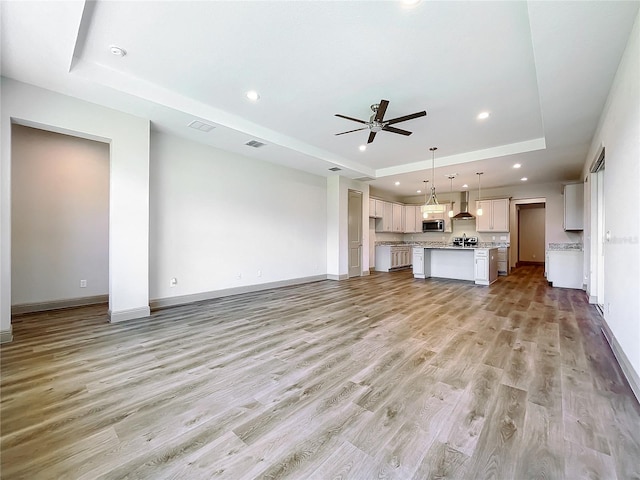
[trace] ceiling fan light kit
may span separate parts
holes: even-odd
[[[379,104],[374,104],[370,106],[373,113],[368,121],[366,121],[336,113],[335,116],[360,123],[366,125],[364,127],[335,134],[336,135],[341,135],[358,131],[369,129],[370,132],[367,143],[372,143],[377,133],[383,131],[409,136],[412,132],[393,127],[391,125],[427,115],[426,111],[423,111],[384,121],[384,117],[389,101],[382,99]]]

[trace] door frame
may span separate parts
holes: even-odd
[[[519,241],[519,212],[518,205],[521,205],[537,203],[544,204],[545,208],[545,250],[546,250],[548,230],[546,223],[546,197],[535,197],[537,198],[519,199],[510,200],[510,238],[509,261],[509,269],[514,269],[518,261]],[[547,266],[545,260],[545,277],[547,273]]]

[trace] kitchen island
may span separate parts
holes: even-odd
[[[432,277],[472,281],[479,285],[488,285],[494,282],[498,276],[497,262],[498,258],[498,248],[463,247],[457,246],[413,246],[412,250],[414,278],[424,279]]]

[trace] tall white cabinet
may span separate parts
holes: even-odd
[[[565,231],[576,231],[583,230],[583,211],[584,187],[582,183],[577,184],[572,184],[564,185],[563,189],[564,205],[564,221],[563,225]]]

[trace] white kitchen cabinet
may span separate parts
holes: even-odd
[[[417,219],[415,211],[416,207],[412,205],[406,205],[404,208],[404,233],[417,233],[417,225],[416,221]]]
[[[375,218],[375,199],[371,198],[369,198],[369,218]]]
[[[411,247],[404,245],[381,245],[375,247],[375,271],[388,272],[391,270],[411,266]]]
[[[481,215],[476,215],[476,232],[509,232],[509,199],[492,199],[490,200],[486,200],[476,201],[476,212],[478,208],[482,208],[483,214]]]
[[[414,278],[425,278],[425,269],[424,256],[425,250],[421,247],[414,247],[412,250],[412,262]]]
[[[378,199],[375,199],[375,217],[377,218],[381,218],[384,214],[384,204],[387,203],[383,201]]]
[[[488,285],[494,282],[498,276],[498,251],[496,247],[492,249],[476,249],[474,253],[475,269],[475,284]]]
[[[421,210],[421,206],[416,206],[415,209],[416,225],[416,229],[417,233],[421,233],[422,231],[423,214]]]
[[[395,204],[395,202],[392,206],[392,214],[393,218],[392,222],[393,226],[393,232],[402,233],[404,232],[404,206],[400,204]]]
[[[551,283],[553,287],[557,287],[578,289],[582,289],[583,285],[583,252],[579,250],[552,250],[547,252],[547,281]]]
[[[382,214],[379,220],[376,220],[376,232],[393,232],[393,203],[376,200],[376,202],[381,202],[380,208],[382,212]],[[376,203],[376,211],[378,210],[378,206]]]
[[[564,220],[563,225],[565,231],[578,231],[583,230],[583,212],[584,186],[581,182],[577,184],[572,184],[564,185],[563,189],[564,205]]]

